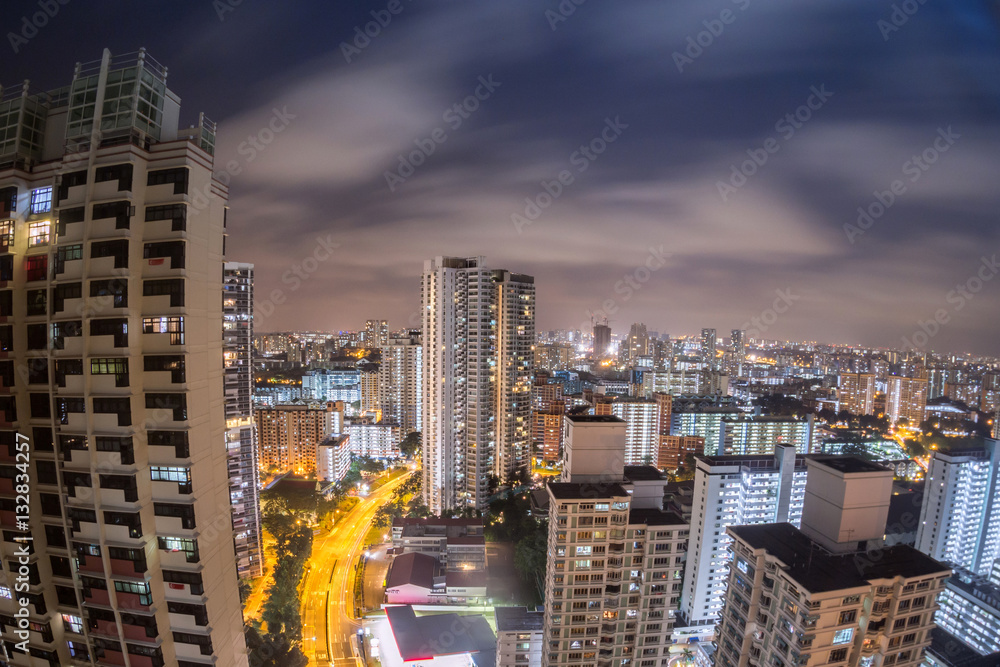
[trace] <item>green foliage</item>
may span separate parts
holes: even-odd
[[[249,625],[245,627],[246,644],[250,654],[250,663],[256,667],[306,667],[308,660],[298,646],[292,644],[288,636],[270,634],[262,635],[256,627]]]
[[[544,599],[544,574],[546,569],[547,547],[547,538],[545,524],[531,519],[531,530],[515,544],[514,555],[514,566],[520,577],[528,583],[533,583],[540,599]]]
[[[529,516],[530,508],[530,498],[527,493],[515,494],[511,493],[502,498],[495,500],[491,503],[484,519],[486,538],[490,541],[516,541],[527,535],[537,527],[537,522]]]
[[[694,454],[689,452],[685,456],[681,464],[670,476],[672,481],[688,481],[694,479],[696,470],[697,463]]]
[[[421,450],[422,444],[422,434],[418,431],[407,434],[399,445],[401,453],[408,458],[412,458]]]
[[[261,617],[268,627],[268,637],[283,634],[297,638],[301,636],[301,620],[299,614],[299,601],[297,590],[303,575],[305,561],[311,552],[312,540],[312,528],[303,524],[280,524],[281,531],[272,534],[276,542],[275,549],[276,556],[273,572],[273,583],[268,592],[268,598],[263,607]]]

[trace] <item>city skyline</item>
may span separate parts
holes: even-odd
[[[74,62],[146,46],[184,82],[184,109],[202,109],[219,124],[218,171],[231,181],[231,255],[257,264],[259,331],[281,322],[298,329],[342,327],[375,316],[417,327],[420,264],[426,257],[490,255],[491,261],[537,277],[540,328],[577,327],[610,301],[615,329],[637,321],[659,331],[731,330],[770,309],[780,289],[798,297],[762,336],[896,347],[941,313],[927,349],[999,354],[990,320],[998,305],[993,258],[997,132],[997,82],[986,74],[997,65],[995,22],[977,6],[925,6],[896,27],[890,10],[856,3],[780,9],[764,2],[615,8],[581,6],[565,17],[554,7],[515,2],[499,7],[401,4],[396,15],[377,2],[350,8],[256,6],[222,1],[146,12],[67,6],[3,59],[6,91],[28,77],[39,90],[52,87]],[[922,64],[926,50],[953,63],[962,76]],[[532,221],[524,198],[546,203],[546,186],[560,194]],[[743,186],[731,170],[757,155]],[[421,144],[435,148],[409,167],[402,165]],[[32,16],[37,3],[19,2],[13,16]],[[374,12],[387,24],[361,37]],[[254,49],[261,33],[275,40],[276,49]],[[873,221],[858,227],[859,207],[872,212]],[[603,152],[579,149],[603,136]],[[339,287],[335,310],[328,307],[331,286]],[[206,62],[227,76],[203,76]],[[285,303],[269,301],[277,289]]]

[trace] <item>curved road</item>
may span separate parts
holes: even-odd
[[[407,480],[412,473],[407,473],[389,482],[361,501],[326,535],[315,540],[302,590],[303,612],[303,650],[311,666],[363,667],[364,663],[357,655],[357,641],[354,637],[361,624],[354,619],[353,591],[354,585],[354,567],[363,552],[363,541],[378,509],[391,500],[393,492]]]

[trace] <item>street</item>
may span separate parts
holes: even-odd
[[[361,626],[354,618],[354,568],[364,550],[363,541],[379,508],[391,500],[393,492],[409,478],[407,474],[389,482],[361,501],[328,534],[315,538],[312,555],[306,565],[306,572],[302,590],[303,650],[311,665],[328,665],[361,667],[365,664],[356,655],[358,646],[356,635]]]

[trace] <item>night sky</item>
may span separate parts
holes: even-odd
[[[143,47],[169,69],[168,86],[182,98],[182,122],[192,123],[200,110],[220,124],[217,171],[232,163],[229,258],[257,264],[258,330],[358,328],[366,318],[387,318],[392,329],[417,324],[421,262],[435,255],[487,255],[490,265],[536,276],[539,329],[577,328],[607,309],[615,332],[625,332],[633,320],[674,336],[716,326],[722,334],[749,323],[763,337],[898,347],[936,313],[941,322],[928,348],[999,355],[1000,166],[1000,2],[821,0],[799,3],[752,0],[582,2],[566,0],[315,2],[101,2],[70,0],[30,40],[0,45],[0,82],[10,87],[27,78],[40,90],[70,83],[74,62],[98,60],[104,47],[119,55]],[[3,33],[22,32],[20,17],[39,11],[37,1],[6,0]],[[302,261],[336,243],[326,262]],[[874,215],[858,224],[860,206]]]

